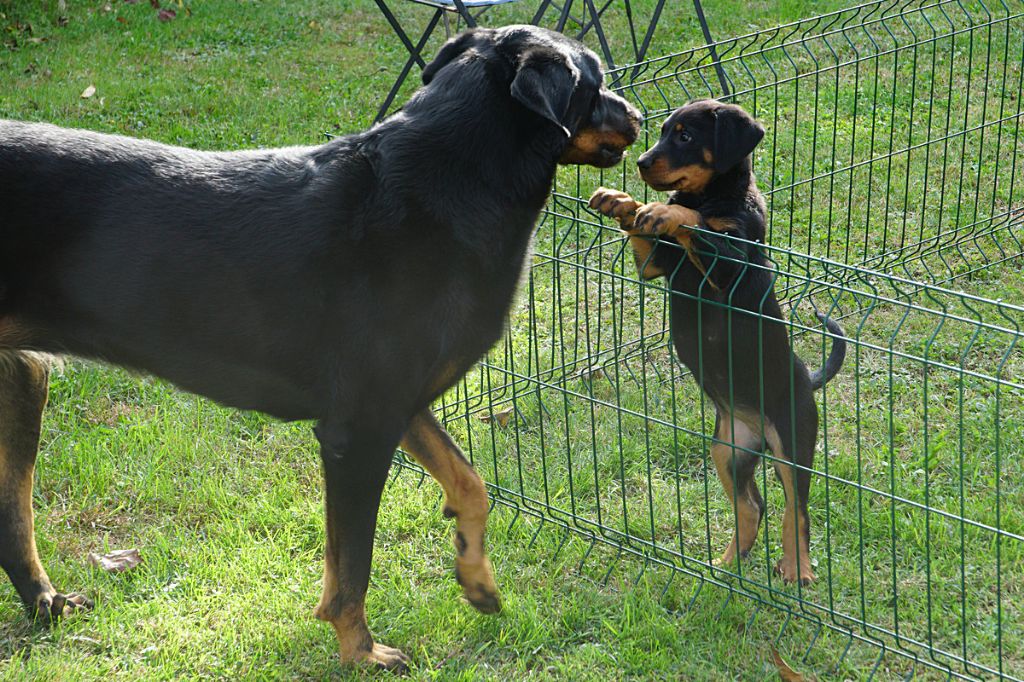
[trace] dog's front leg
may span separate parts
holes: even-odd
[[[380,500],[398,439],[361,426],[329,424],[322,422],[315,429],[321,448],[325,493],[326,539],[323,593],[315,612],[316,617],[331,623],[335,629],[342,661],[371,664],[386,669],[405,672],[409,658],[400,651],[374,642],[367,625],[364,607],[370,572],[374,537]]]
[[[485,530],[489,507],[487,492],[484,483],[449,435],[437,421],[429,408],[417,414],[411,422],[402,441],[402,448],[410,454],[437,480],[444,490],[446,499],[443,514],[458,519],[455,537],[456,553],[456,576],[468,601],[482,613],[495,613],[502,609],[490,562],[486,554],[484,543]]]
[[[638,271],[644,279],[652,279],[664,275],[664,271],[655,265],[653,256],[656,240],[643,236],[634,235],[632,231],[637,210],[643,205],[624,192],[600,186],[592,195],[589,201],[589,207],[617,221],[626,236],[633,253],[634,260]]]
[[[633,225],[629,232],[630,236],[645,235],[670,238],[683,247],[689,260],[705,277],[710,286],[717,291],[718,287],[710,278],[693,240],[694,232],[689,228],[700,226],[702,221],[700,213],[692,209],[675,204],[666,204],[658,202],[652,202],[636,208]]]

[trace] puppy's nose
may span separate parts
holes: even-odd
[[[637,163],[640,170],[648,170],[653,164],[653,160],[650,154],[644,153],[638,158]]]

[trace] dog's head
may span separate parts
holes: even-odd
[[[749,156],[764,135],[764,128],[740,107],[711,100],[698,100],[678,109],[664,122],[658,143],[639,157],[638,164],[641,176],[648,185],[659,191],[679,190],[687,193],[700,194],[715,175],[727,172]]]
[[[483,59],[490,74],[506,82],[511,100],[538,124],[553,130],[561,148],[558,162],[566,164],[584,164],[607,168],[619,162],[625,150],[639,135],[640,113],[623,98],[605,88],[601,63],[595,54],[577,41],[546,29],[525,25],[491,29],[476,29],[465,32],[448,41],[423,72],[423,83],[429,84],[451,65]]]

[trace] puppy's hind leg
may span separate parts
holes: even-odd
[[[818,418],[816,405],[809,395],[802,400],[795,401],[796,423],[790,425],[788,417],[766,430],[766,437],[775,457],[774,470],[784,487],[786,503],[782,526],[783,557],[777,564],[776,571],[787,584],[799,580],[802,585],[809,585],[816,580],[809,551],[810,523],[807,507],[817,430]]]
[[[58,593],[53,587],[39,559],[35,545],[32,500],[33,476],[43,409],[47,399],[48,370],[46,361],[31,354],[0,350],[0,564],[9,577],[33,618],[42,623],[50,623],[78,609],[91,609],[92,603],[82,595]]]
[[[462,587],[467,600],[482,613],[496,613],[502,608],[491,565],[486,553],[484,543],[485,530],[489,507],[487,492],[482,480],[442,426],[438,423],[430,410],[426,409],[414,417],[402,441],[402,448],[412,455],[440,484],[445,492],[444,515],[457,518],[457,530],[455,535],[456,557],[456,578]]]
[[[711,447],[711,454],[718,475],[735,516],[735,529],[732,539],[720,558],[715,561],[716,565],[727,568],[746,557],[755,542],[764,510],[764,503],[759,492],[754,476],[759,460],[758,453],[764,449],[764,443],[759,432],[740,420],[737,416],[728,412],[719,411],[716,415],[715,443]]]

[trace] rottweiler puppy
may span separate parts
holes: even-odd
[[[765,507],[753,474],[767,447],[773,454],[772,465],[785,490],[786,504],[782,526],[783,556],[775,568],[786,582],[811,583],[815,577],[810,560],[807,503],[819,419],[812,392],[834,377],[844,361],[846,344],[840,326],[819,315],[835,340],[824,369],[811,373],[793,352],[773,287],[774,273],[764,254],[765,204],[753,175],[750,155],[765,133],[763,127],[738,106],[702,99],[678,109],[664,123],[658,143],[637,160],[642,179],[656,191],[672,191],[667,203],[641,204],[621,191],[599,188],[590,199],[590,207],[618,221],[629,240],[639,272],[645,280],[665,275],[670,283],[671,331],[677,354],[716,407],[715,437],[710,452],[725,493],[731,499],[736,519],[736,532],[717,563],[726,566],[746,556],[755,542]]]
[[[399,442],[442,485],[446,515],[457,518],[455,574],[469,602],[484,613],[498,612],[501,603],[483,542],[489,502],[483,482],[429,408],[500,337],[558,164],[614,165],[638,135],[639,113],[605,86],[597,55],[570,38],[529,25],[467,31],[448,42],[423,72],[423,84],[402,110],[370,129],[310,147],[212,153],[43,124],[0,121],[0,563],[33,617],[46,622],[92,605],[86,597],[54,588],[36,553],[31,494],[41,418],[47,398],[47,360],[38,353],[71,353],[146,371],[231,406],[262,411],[282,419],[315,421],[325,488],[326,539],[323,592],[314,614],[334,627],[342,659],[401,671],[409,661],[402,652],[373,641],[364,611],[379,502]]]

